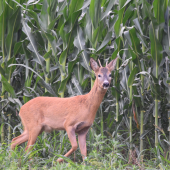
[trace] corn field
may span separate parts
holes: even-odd
[[[160,169],[169,169],[170,159],[170,72],[169,68],[170,64],[170,0],[27,0],[0,0],[0,87],[1,91],[0,106],[0,151],[2,156],[2,150],[9,150],[11,140],[22,133],[23,129],[18,113],[22,105],[34,98],[40,96],[69,97],[88,93],[93,86],[95,78],[89,63],[91,57],[96,60],[100,59],[102,65],[105,66],[105,64],[118,56],[116,69],[112,74],[112,83],[97,113],[94,123],[88,133],[87,143],[89,159],[87,165],[91,164],[92,167],[98,167],[106,169],[121,169],[120,164],[124,164],[123,169],[127,166],[142,169],[149,167]],[[38,139],[34,151],[35,156],[48,159],[55,155],[54,153],[63,155],[70,146],[66,133],[57,131],[50,134],[42,134]],[[76,162],[81,163],[82,162],[80,153],[76,152],[71,158],[65,161],[71,162],[69,166],[76,166],[72,161],[76,158]],[[107,159],[107,164],[101,163],[100,157]],[[21,161],[17,166],[21,168],[26,163]],[[25,145],[17,149],[23,152]],[[49,168],[50,164],[41,163]],[[15,160],[22,158],[19,155]],[[111,163],[113,158],[116,163]],[[116,157],[111,154],[117,153]]]

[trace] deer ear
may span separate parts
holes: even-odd
[[[110,62],[107,66],[107,68],[111,71],[113,71],[115,68],[117,59],[119,58],[117,56],[115,59]]]
[[[96,61],[92,58],[90,58],[90,65],[93,71],[96,72],[99,70],[99,67]]]

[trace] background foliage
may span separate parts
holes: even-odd
[[[156,167],[164,169],[168,168],[170,161],[170,89],[169,66],[170,47],[169,36],[169,12],[170,2],[166,0],[62,0],[56,1],[52,0],[0,0],[0,62],[1,114],[0,118],[1,136],[1,155],[2,167],[10,168],[8,163],[9,159],[13,161],[16,167],[28,168],[27,160],[29,159],[29,155],[24,155],[22,147],[8,157],[8,150],[7,143],[10,144],[12,138],[18,135],[22,132],[22,126],[18,114],[21,106],[29,100],[38,96],[46,96],[67,97],[84,94],[88,93],[93,86],[95,78],[93,73],[89,65],[89,58],[100,59],[102,65],[118,56],[117,67],[113,74],[113,80],[112,84],[99,108],[95,121],[88,134],[87,144],[89,157],[87,161],[88,166],[112,169],[115,168],[123,169],[126,167],[136,168]],[[35,156],[34,167],[50,167],[61,166],[71,168],[77,168],[77,165],[68,159],[69,165],[57,165],[53,163],[54,159],[67,151],[70,147],[66,134],[62,132],[55,132],[47,135],[41,135],[38,139],[33,152],[31,154]],[[80,153],[76,151],[76,162],[81,163]]]

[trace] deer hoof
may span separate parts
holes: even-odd
[[[62,163],[65,161],[61,158],[59,158],[58,157],[57,162]]]

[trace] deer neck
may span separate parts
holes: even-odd
[[[96,79],[92,89],[91,90],[88,94],[88,98],[87,102],[88,100],[88,105],[90,109],[89,111],[92,113],[96,114],[97,111],[103,99],[105,94],[106,94],[107,90],[100,87],[98,85],[97,79]]]

